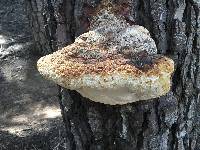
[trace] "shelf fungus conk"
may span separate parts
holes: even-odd
[[[174,70],[174,62],[169,58],[157,54],[157,49],[154,41],[150,36],[148,30],[141,26],[135,25],[130,25],[123,20],[123,18],[119,18],[105,11],[96,18],[90,31],[83,34],[76,38],[74,43],[49,55],[47,55],[39,59],[37,66],[39,71],[45,78],[53,81],[59,85],[68,89],[75,90],[81,94],[84,97],[96,102],[113,105],[119,104],[120,105],[134,102],[142,100],[146,100],[159,97],[169,92],[171,85],[171,76]]]

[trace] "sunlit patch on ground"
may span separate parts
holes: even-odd
[[[22,136],[23,137],[24,136],[26,131],[31,128],[27,128],[27,126],[25,125],[17,125],[19,126],[6,127],[1,129],[1,131],[5,131],[9,133],[10,134],[15,135],[21,137]]]
[[[27,116],[22,114],[23,115],[18,115],[13,117],[11,120],[11,122],[20,123],[27,123],[28,121],[28,117]]]
[[[36,113],[36,115],[41,116],[43,117],[39,119],[42,119],[47,118],[45,119],[52,118],[61,117],[61,110],[59,108],[52,106],[54,107],[49,107],[51,106],[47,107],[46,107],[41,110],[35,111],[35,112],[34,116]]]
[[[6,37],[5,39],[3,35],[0,35],[0,50],[4,49],[3,48],[3,45],[6,44],[6,40],[7,42]]]
[[[9,38],[3,35],[0,35],[0,56],[3,55],[7,55],[11,52],[7,51],[6,52],[6,47],[9,43],[13,41],[13,39],[9,39]]]
[[[6,131],[11,134],[13,134],[19,136],[23,136],[29,134],[29,131],[32,130],[40,130],[41,122],[42,124],[42,125],[48,124],[48,119],[60,118],[61,117],[61,113],[59,108],[54,106],[49,106],[42,108],[40,107],[41,105],[37,106],[39,107],[33,106],[36,107],[35,110],[36,111],[29,110],[31,111],[27,114],[23,114],[15,115],[11,118],[9,119],[7,119],[7,124],[8,122],[10,123],[6,125],[0,129],[0,130],[5,131]],[[47,128],[44,130],[48,130]]]

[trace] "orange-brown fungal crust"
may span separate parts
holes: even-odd
[[[170,89],[170,82],[171,75],[174,70],[174,64],[172,60],[164,56],[153,54],[149,54],[145,51],[134,53],[126,50],[125,53],[117,51],[111,51],[102,46],[102,48],[97,46],[87,46],[83,43],[79,44],[75,42],[75,43],[49,55],[43,57],[39,60],[37,65],[40,73],[45,77],[68,89],[77,90],[81,95],[90,99],[96,102],[100,102],[106,104],[114,105],[119,104],[121,105],[141,100],[145,100],[158,97],[167,93]]]
[[[105,49],[95,45],[89,46],[84,43],[78,44],[80,45],[73,44],[62,49],[50,55],[44,57],[42,61],[43,64],[45,63],[49,65],[53,65],[54,71],[61,76],[69,79],[72,78],[80,78],[80,76],[88,74],[106,76],[117,72],[121,74],[128,75],[136,77],[143,76],[159,76],[162,72],[169,73],[173,73],[173,61],[166,57],[158,55],[148,55],[145,51],[133,54],[130,52],[125,54],[114,51],[112,53]],[[42,64],[38,64],[39,68]]]

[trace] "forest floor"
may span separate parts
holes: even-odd
[[[65,149],[64,127],[58,101],[58,89],[56,85],[42,78],[36,68],[36,63],[39,57],[34,52],[34,47],[32,43],[32,39],[25,12],[23,8],[23,0],[1,0],[0,8],[0,150],[34,150]]]

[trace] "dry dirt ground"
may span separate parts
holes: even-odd
[[[32,43],[32,39],[28,25],[28,21],[26,18],[25,12],[23,8],[23,0],[1,0],[0,5],[0,78],[0,150],[34,150],[65,149],[64,128],[58,102],[58,90],[56,85],[45,80],[40,76],[36,68],[36,62],[40,56],[36,56],[34,47]]]

